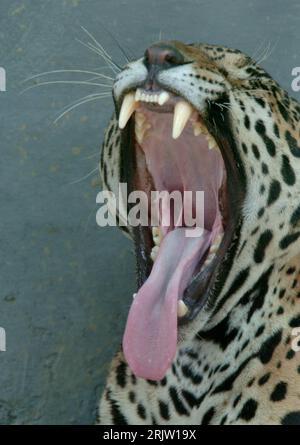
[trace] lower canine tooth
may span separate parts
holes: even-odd
[[[121,129],[125,128],[126,125],[131,116],[135,110],[137,105],[137,103],[135,100],[135,93],[131,92],[133,93],[129,93],[124,97],[119,116],[119,128]]]
[[[179,300],[178,302],[177,309],[177,313],[178,317],[183,317],[188,312],[188,308],[183,301],[184,300]]]
[[[193,126],[193,128],[194,136],[198,136],[203,133],[202,127],[200,123],[196,122],[195,122]]]
[[[174,110],[173,127],[172,131],[172,135],[173,139],[177,139],[181,134],[187,122],[192,114],[193,110],[192,106],[188,103],[185,101],[181,101],[176,103]]]

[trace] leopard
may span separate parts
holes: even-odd
[[[152,191],[204,191],[204,219],[201,237],[188,237],[184,231],[194,229],[184,224],[175,227],[174,221],[164,226],[159,218],[158,226],[125,224],[124,220],[132,208],[132,204],[126,202],[117,206],[115,213],[117,224],[133,242],[136,265],[136,291],[130,308],[121,346],[113,358],[99,406],[97,425],[300,425],[300,280],[300,106],[259,63],[242,51],[224,46],[202,43],[187,44],[174,39],[152,43],[141,58],[128,62],[115,77],[112,92],[115,111],[106,129],[100,160],[100,171],[104,190],[117,194],[120,183],[127,184],[129,191],[143,190],[148,197]],[[192,198],[192,209],[198,201]]]

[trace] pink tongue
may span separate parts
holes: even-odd
[[[198,262],[208,248],[215,233],[204,230],[202,237],[186,237],[186,228],[178,228],[165,235],[159,250],[158,256],[153,266],[150,276],[138,292],[130,309],[123,339],[123,349],[125,357],[131,369],[136,376],[152,380],[159,380],[163,378],[175,355],[177,343],[177,304],[190,280]]]

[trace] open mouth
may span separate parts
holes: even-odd
[[[178,225],[171,216],[168,226],[163,223],[164,219],[160,208],[156,217],[159,223],[154,227],[134,227],[138,266],[139,288],[135,296],[129,313],[123,340],[124,356],[135,375],[152,380],[162,379],[175,356],[177,346],[178,326],[192,320],[212,295],[217,276],[222,268],[225,277],[224,266],[230,261],[228,253],[238,219],[231,198],[237,185],[233,156],[229,149],[231,142],[219,132],[213,131],[208,114],[203,115],[182,97],[169,91],[138,88],[127,92],[123,99],[119,114],[119,123],[127,149],[127,163],[129,167],[123,175],[131,190],[142,190],[149,195],[153,191],[179,192],[183,197],[186,191],[192,192],[192,201],[189,208],[194,216],[197,210],[196,191],[203,192],[204,207],[202,236],[188,236],[185,221],[185,203],[182,208],[182,223]]]

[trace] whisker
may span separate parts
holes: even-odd
[[[96,95],[93,97],[86,98],[85,100],[80,100],[82,101],[77,102],[71,106],[70,106],[65,110],[55,119],[53,123],[55,124],[64,116],[68,113],[76,108],[81,105],[91,101],[100,99],[101,98],[105,98],[110,96],[110,94],[104,94],[100,95]]]
[[[33,85],[30,86],[21,91],[20,94],[22,94],[27,91],[34,88],[47,85],[54,84],[73,84],[82,85],[97,86],[106,87],[110,89],[111,89],[111,85],[99,83],[83,81],[71,81],[63,80],[59,80],[57,81],[51,81],[43,82]]]
[[[65,185],[70,185],[75,184],[82,181],[86,179],[96,172],[96,170],[97,172],[99,167],[98,166],[95,168],[87,174],[81,178],[77,180],[75,180]]]
[[[112,60],[112,58],[107,52],[104,48],[96,39],[87,29],[82,26],[81,27],[81,28],[94,42],[105,55],[111,60]]]
[[[87,45],[91,48],[92,48],[102,57],[109,63],[113,65],[116,68],[120,70],[121,70],[121,66],[120,66],[115,62],[113,60],[110,56],[106,56],[106,53],[102,52],[103,51],[99,48],[95,46],[90,42],[88,42]]]
[[[114,81],[112,77],[99,73],[92,71],[83,70],[75,69],[59,69],[61,70],[57,70],[49,71],[37,74],[23,80],[21,83],[24,83],[33,79],[47,75],[51,74],[62,73],[78,73],[95,75],[95,77],[102,77],[109,80]]]
[[[81,44],[86,47],[90,50],[101,56],[107,64],[110,69],[115,73],[113,74],[117,74],[118,71],[116,71],[114,63],[92,45],[91,44],[87,44],[79,39],[77,37],[76,40],[77,41]],[[119,69],[121,68],[116,67]]]
[[[100,23],[101,25],[106,32],[112,39],[116,44],[122,53],[125,58],[126,61],[129,62],[134,58],[132,56],[130,59],[129,55],[121,45],[117,39],[105,26],[101,21]],[[98,46],[104,50],[103,46],[94,38],[94,40],[98,45]]]
[[[82,160],[88,160],[96,157],[96,156],[100,157],[100,153],[98,150],[97,152],[91,155],[81,158],[79,159]]]

